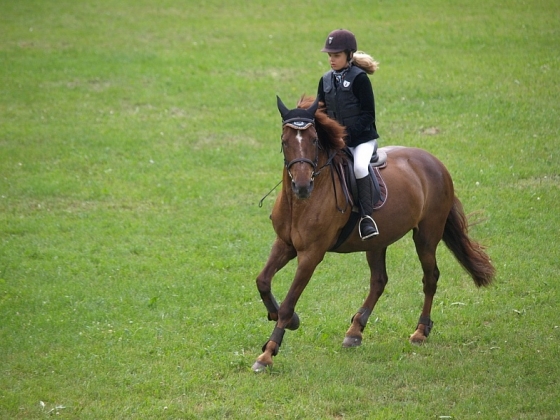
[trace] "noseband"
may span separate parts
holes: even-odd
[[[317,172],[317,168],[319,156],[319,144],[317,140],[315,142],[316,150],[315,157],[313,161],[310,159],[302,157],[293,159],[289,163],[285,157],[284,149],[282,149],[284,154],[284,162],[289,176],[293,181],[293,177],[290,171],[290,169],[294,164],[299,163],[306,163],[312,166],[313,170],[311,177],[312,182],[315,177],[321,173]],[[303,118],[299,117],[300,118],[293,118],[286,120],[282,122],[282,127],[287,126],[296,130],[301,131],[306,130],[311,126],[315,127],[315,123],[314,119]]]

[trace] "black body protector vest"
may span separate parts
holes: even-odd
[[[346,127],[353,127],[361,112],[360,104],[357,97],[354,95],[352,90],[354,81],[357,76],[365,71],[358,67],[353,65],[348,71],[341,83],[335,85],[334,76],[332,70],[323,75],[323,87],[328,116]],[[369,135],[365,133],[368,140],[373,139],[375,134],[372,127],[365,131],[372,131]]]

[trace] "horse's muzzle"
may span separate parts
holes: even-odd
[[[300,199],[305,199],[309,198],[314,187],[314,182],[315,181],[311,180],[309,182],[303,183],[299,183],[293,180],[291,184],[292,190],[299,200]]]

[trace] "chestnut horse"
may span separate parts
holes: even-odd
[[[299,319],[295,311],[296,304],[316,268],[327,252],[331,251],[348,220],[351,212],[343,210],[346,204],[344,189],[334,169],[336,162],[346,157],[341,152],[344,147],[344,127],[328,117],[313,99],[301,97],[296,109],[289,110],[278,97],[278,106],[283,122],[281,140],[285,163],[283,174],[282,189],[277,198],[271,216],[272,224],[277,235],[266,264],[256,280],[257,287],[268,314],[268,319],[276,322],[275,328],[253,367],[254,372],[260,372],[271,366],[282,342],[285,329],[296,330],[299,326]],[[424,302],[416,330],[409,338],[412,343],[421,343],[425,341],[433,325],[430,315],[440,273],[436,261],[436,248],[442,239],[460,263],[473,279],[477,286],[488,286],[492,281],[495,271],[482,246],[468,237],[466,218],[459,200],[455,195],[451,176],[443,164],[432,155],[421,149],[402,147],[386,147],[387,167],[382,171],[387,187],[386,202],[373,215],[379,229],[379,236],[361,241],[357,226],[348,238],[333,251],[338,253],[365,252],[371,273],[369,295],[353,317],[343,342],[343,347],[355,347],[361,344],[363,331],[372,312],[388,281],[385,258],[387,247],[412,230],[416,251],[422,267]],[[283,302],[279,306],[271,291],[272,276],[297,256],[297,269],[291,286]]]

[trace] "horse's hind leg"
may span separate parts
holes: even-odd
[[[350,328],[347,331],[343,343],[343,347],[356,347],[361,345],[363,332],[370,316],[388,281],[385,258],[386,258],[386,247],[380,251],[368,251],[366,254],[371,273],[370,282],[370,291],[362,306],[353,317]]]
[[[294,248],[278,238],[277,238],[273,244],[269,257],[263,269],[257,277],[256,284],[262,300],[268,312],[268,319],[274,321],[278,321],[278,315],[279,305],[271,291],[271,285],[273,276],[297,255]],[[297,329],[299,326],[299,319],[294,312],[293,319],[286,328],[291,329]]]
[[[410,341],[416,344],[420,344],[424,343],[433,326],[433,323],[430,317],[434,296],[436,292],[438,279],[440,274],[436,260],[436,253],[437,245],[441,239],[441,235],[436,236],[437,229],[432,229],[425,226],[415,230],[413,234],[416,250],[422,266],[423,274],[423,283],[424,301],[422,311],[417,326],[416,330],[410,337]]]

